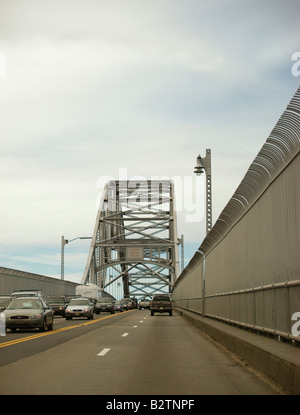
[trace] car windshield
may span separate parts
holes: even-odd
[[[74,299],[70,301],[69,304],[70,306],[77,305],[89,305],[89,301],[88,300],[80,299]]]
[[[8,297],[6,298],[0,298],[0,305],[8,305],[10,303],[11,299],[12,298]]]
[[[154,300],[157,301],[163,301],[170,300],[169,296],[167,295],[158,295],[154,297]]]
[[[36,297],[36,294],[34,293],[14,293],[12,294],[13,298],[22,297],[26,296],[27,297]]]
[[[15,299],[14,301],[13,299],[7,308],[8,310],[15,309],[43,309],[43,306],[41,301],[40,300],[30,299]]]
[[[109,299],[100,299],[99,298],[98,303],[111,303],[111,300]]]
[[[63,297],[48,297],[47,300],[49,304],[53,304],[56,303],[54,304],[60,303],[58,304],[63,304],[65,301]]]

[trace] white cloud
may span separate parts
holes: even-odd
[[[2,5],[3,20],[1,28],[0,52],[4,54],[6,62],[6,77],[0,77],[0,129],[1,133],[0,174],[1,205],[0,209],[1,245],[9,245],[17,241],[29,245],[57,245],[61,234],[76,236],[93,232],[99,190],[96,186],[99,177],[108,176],[118,178],[119,168],[127,168],[129,176],[191,176],[197,155],[207,148],[212,148],[213,182],[213,221],[228,201],[298,86],[298,81],[291,73],[291,56],[298,44],[296,32],[299,4],[293,1],[274,1],[270,11],[269,2],[247,1],[243,2],[214,0],[208,3],[196,0],[110,1],[90,0],[88,8],[84,0],[28,0],[25,7],[23,0],[3,0]],[[204,221],[197,227],[184,221],[185,214],[179,214],[179,233],[184,233],[186,243],[201,242],[205,229]]]

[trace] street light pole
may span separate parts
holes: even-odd
[[[206,175],[206,234],[208,234],[212,227],[212,193],[211,170],[211,150],[206,148],[206,157],[202,158],[199,154],[197,158],[197,163],[194,169],[194,173],[199,176],[205,171]]]
[[[178,244],[182,245],[181,246],[181,272],[183,271],[184,267],[184,236],[182,233],[180,240],[178,237]]]
[[[61,239],[61,280],[64,280],[64,246],[69,243],[75,240],[80,239],[92,239],[92,237],[77,237],[73,239],[69,240],[64,239],[64,236],[62,236]]]
[[[64,280],[64,247],[67,242],[68,244],[68,241],[64,239],[64,236],[62,236],[61,239],[61,280]]]

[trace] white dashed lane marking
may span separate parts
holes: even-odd
[[[111,350],[110,348],[104,348],[101,352],[96,355],[98,356],[103,356]]]
[[[97,356],[104,356],[112,349],[108,348],[104,348],[102,351],[97,354]],[[126,337],[130,334],[127,332],[125,333],[123,333],[121,337]],[[136,325],[132,327],[136,328],[139,327],[137,326],[139,325]],[[141,320],[140,323],[143,323],[144,320]],[[143,318],[146,319],[146,317]]]

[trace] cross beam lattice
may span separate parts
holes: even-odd
[[[109,291],[110,286],[122,284],[124,297],[142,297],[156,293],[171,292],[173,284],[179,275],[179,263],[176,214],[173,182],[168,180],[158,181],[154,180],[130,181],[113,180],[107,183],[103,193],[98,212],[92,241],[86,266],[82,280],[82,284],[91,283],[96,284],[103,290]]]

